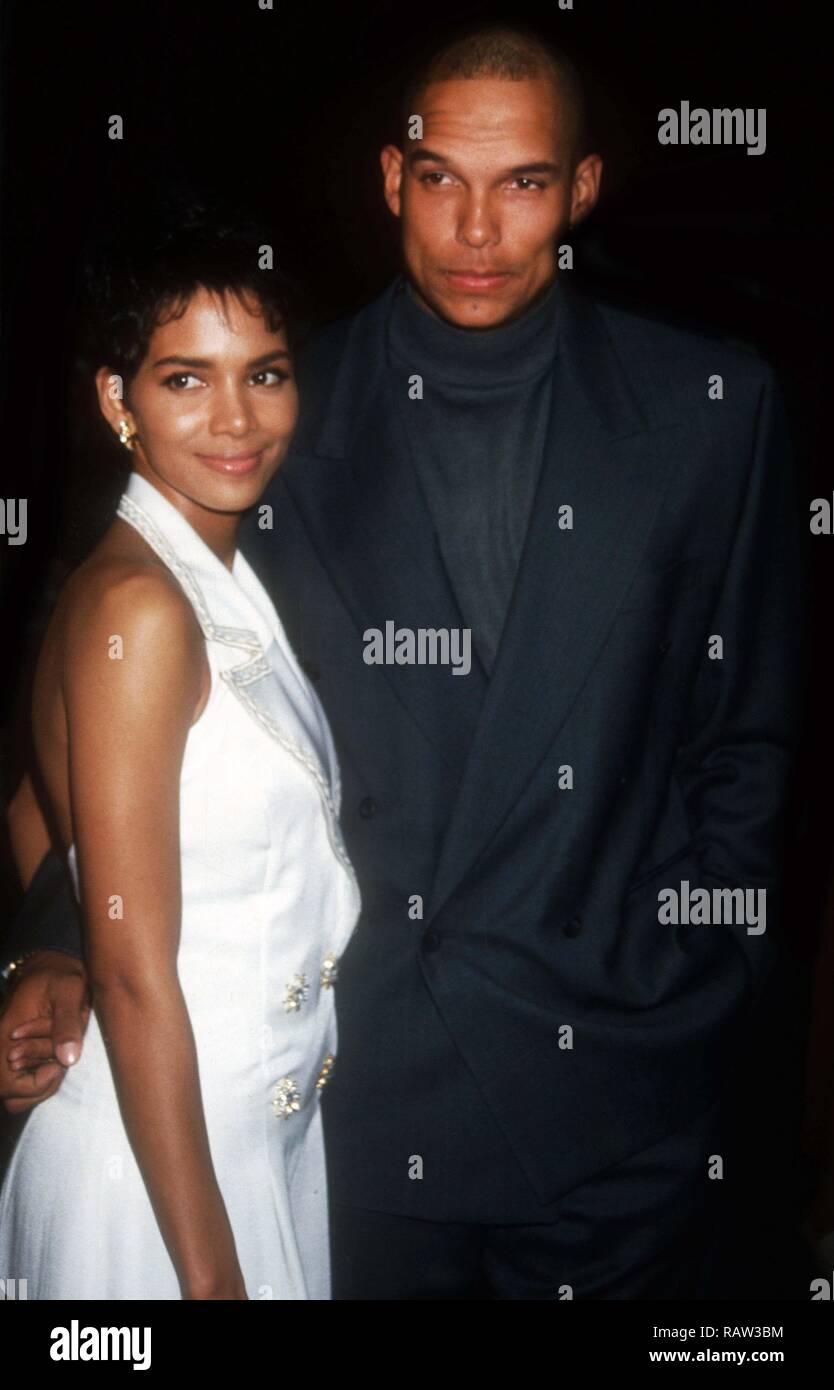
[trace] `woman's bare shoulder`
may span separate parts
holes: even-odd
[[[76,624],[95,620],[98,615],[118,616],[134,623],[152,621],[157,614],[162,618],[199,631],[199,625],[191,603],[170,570],[138,536],[114,537],[112,529],[67,580],[58,604],[63,623]]]
[[[194,609],[170,570],[151,552],[143,553],[142,546],[110,542],[109,535],[69,577],[56,604],[51,635],[60,652],[60,662],[65,671],[108,656],[112,659],[125,659],[166,669],[169,676],[182,679],[201,672],[206,660],[202,633]]]

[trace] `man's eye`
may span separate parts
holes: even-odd
[[[256,385],[279,385],[289,379],[289,373],[275,368],[270,369],[264,369],[254,374],[252,379]],[[273,381],[267,381],[266,378],[273,378]]]
[[[524,177],[520,177],[513,181],[516,184],[520,186],[524,186],[522,191],[527,191],[533,189],[542,189],[545,185],[539,181]]]
[[[166,378],[163,384],[173,390],[178,391],[192,389],[187,383],[195,383],[199,386],[201,384],[200,379],[190,373],[175,373]]]
[[[443,179],[449,177],[447,174],[442,171],[431,171],[421,176],[420,181],[423,183],[431,183],[436,186]]]

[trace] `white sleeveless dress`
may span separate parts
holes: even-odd
[[[230,1220],[249,1299],[328,1299],[330,1292],[326,1175],[319,1096],[333,1069],[337,1043],[333,992],[339,961],[359,915],[360,893],[339,833],[340,778],[336,755],[323,709],[295,659],[274,606],[239,550],[230,573],[172,504],[134,472],[117,508],[176,576],[194,609],[204,635],[212,682],[208,703],[188,735],[181,777],[180,818],[183,905],[178,970],[196,1041],[202,1099],[214,1167]],[[0,1196],[0,1277],[26,1279],[28,1299],[178,1299],[181,1291],[123,1126],[103,1037],[92,1015],[79,1062],[69,1069],[57,1094],[31,1112],[14,1152]],[[68,859],[78,893],[74,846]]]

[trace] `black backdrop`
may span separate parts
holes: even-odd
[[[115,500],[114,479],[87,426],[90,397],[72,386],[71,290],[81,240],[114,203],[140,214],[146,199],[187,182],[208,194],[256,200],[272,220],[285,263],[304,283],[316,322],[352,309],[381,289],[397,267],[396,230],[381,199],[377,153],[391,129],[402,72],[436,26],[451,19],[507,17],[530,21],[568,45],[587,73],[595,144],[606,159],[602,204],[576,239],[577,278],[595,291],[751,345],[775,364],[787,394],[798,450],[802,506],[834,487],[822,420],[829,396],[827,273],[830,164],[830,91],[824,11],[810,4],[576,0],[571,11],[551,3],[492,10],[476,4],[384,2],[333,7],[278,0],[266,11],[253,0],[173,4],[158,0],[37,4],[24,0],[3,7],[2,290],[3,495],[28,498],[28,544],[0,549],[4,570],[2,633],[9,666],[2,693],[6,780],[11,780],[19,741],[9,733],[30,633],[45,594],[96,539]],[[808,537],[810,622],[804,751],[791,819],[787,923],[797,964],[796,1008],[773,1023],[782,1040],[751,1061],[750,1104],[769,1104],[779,1136],[799,1135],[806,995],[829,892],[832,681],[827,653],[834,538]],[[662,147],[657,140],[657,112],[685,100],[694,105],[767,109],[767,151],[760,157],[736,147]],[[786,1157],[778,1180],[785,1210],[807,1177]],[[124,140],[108,140],[108,116],[124,117]],[[6,873],[5,903],[14,905],[13,875]]]

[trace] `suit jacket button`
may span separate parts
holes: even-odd
[[[575,916],[566,921],[563,925],[563,933],[569,937],[575,937],[579,935],[582,929],[581,917]]]
[[[365,797],[359,804],[359,813],[362,818],[368,819],[374,816],[377,810],[377,804],[372,797]]]
[[[670,649],[672,644],[670,640],[665,640],[659,644],[659,651],[661,655],[666,655]]]
[[[439,933],[435,930],[429,929],[424,934],[422,939],[424,952],[433,952],[440,948],[442,939]]]

